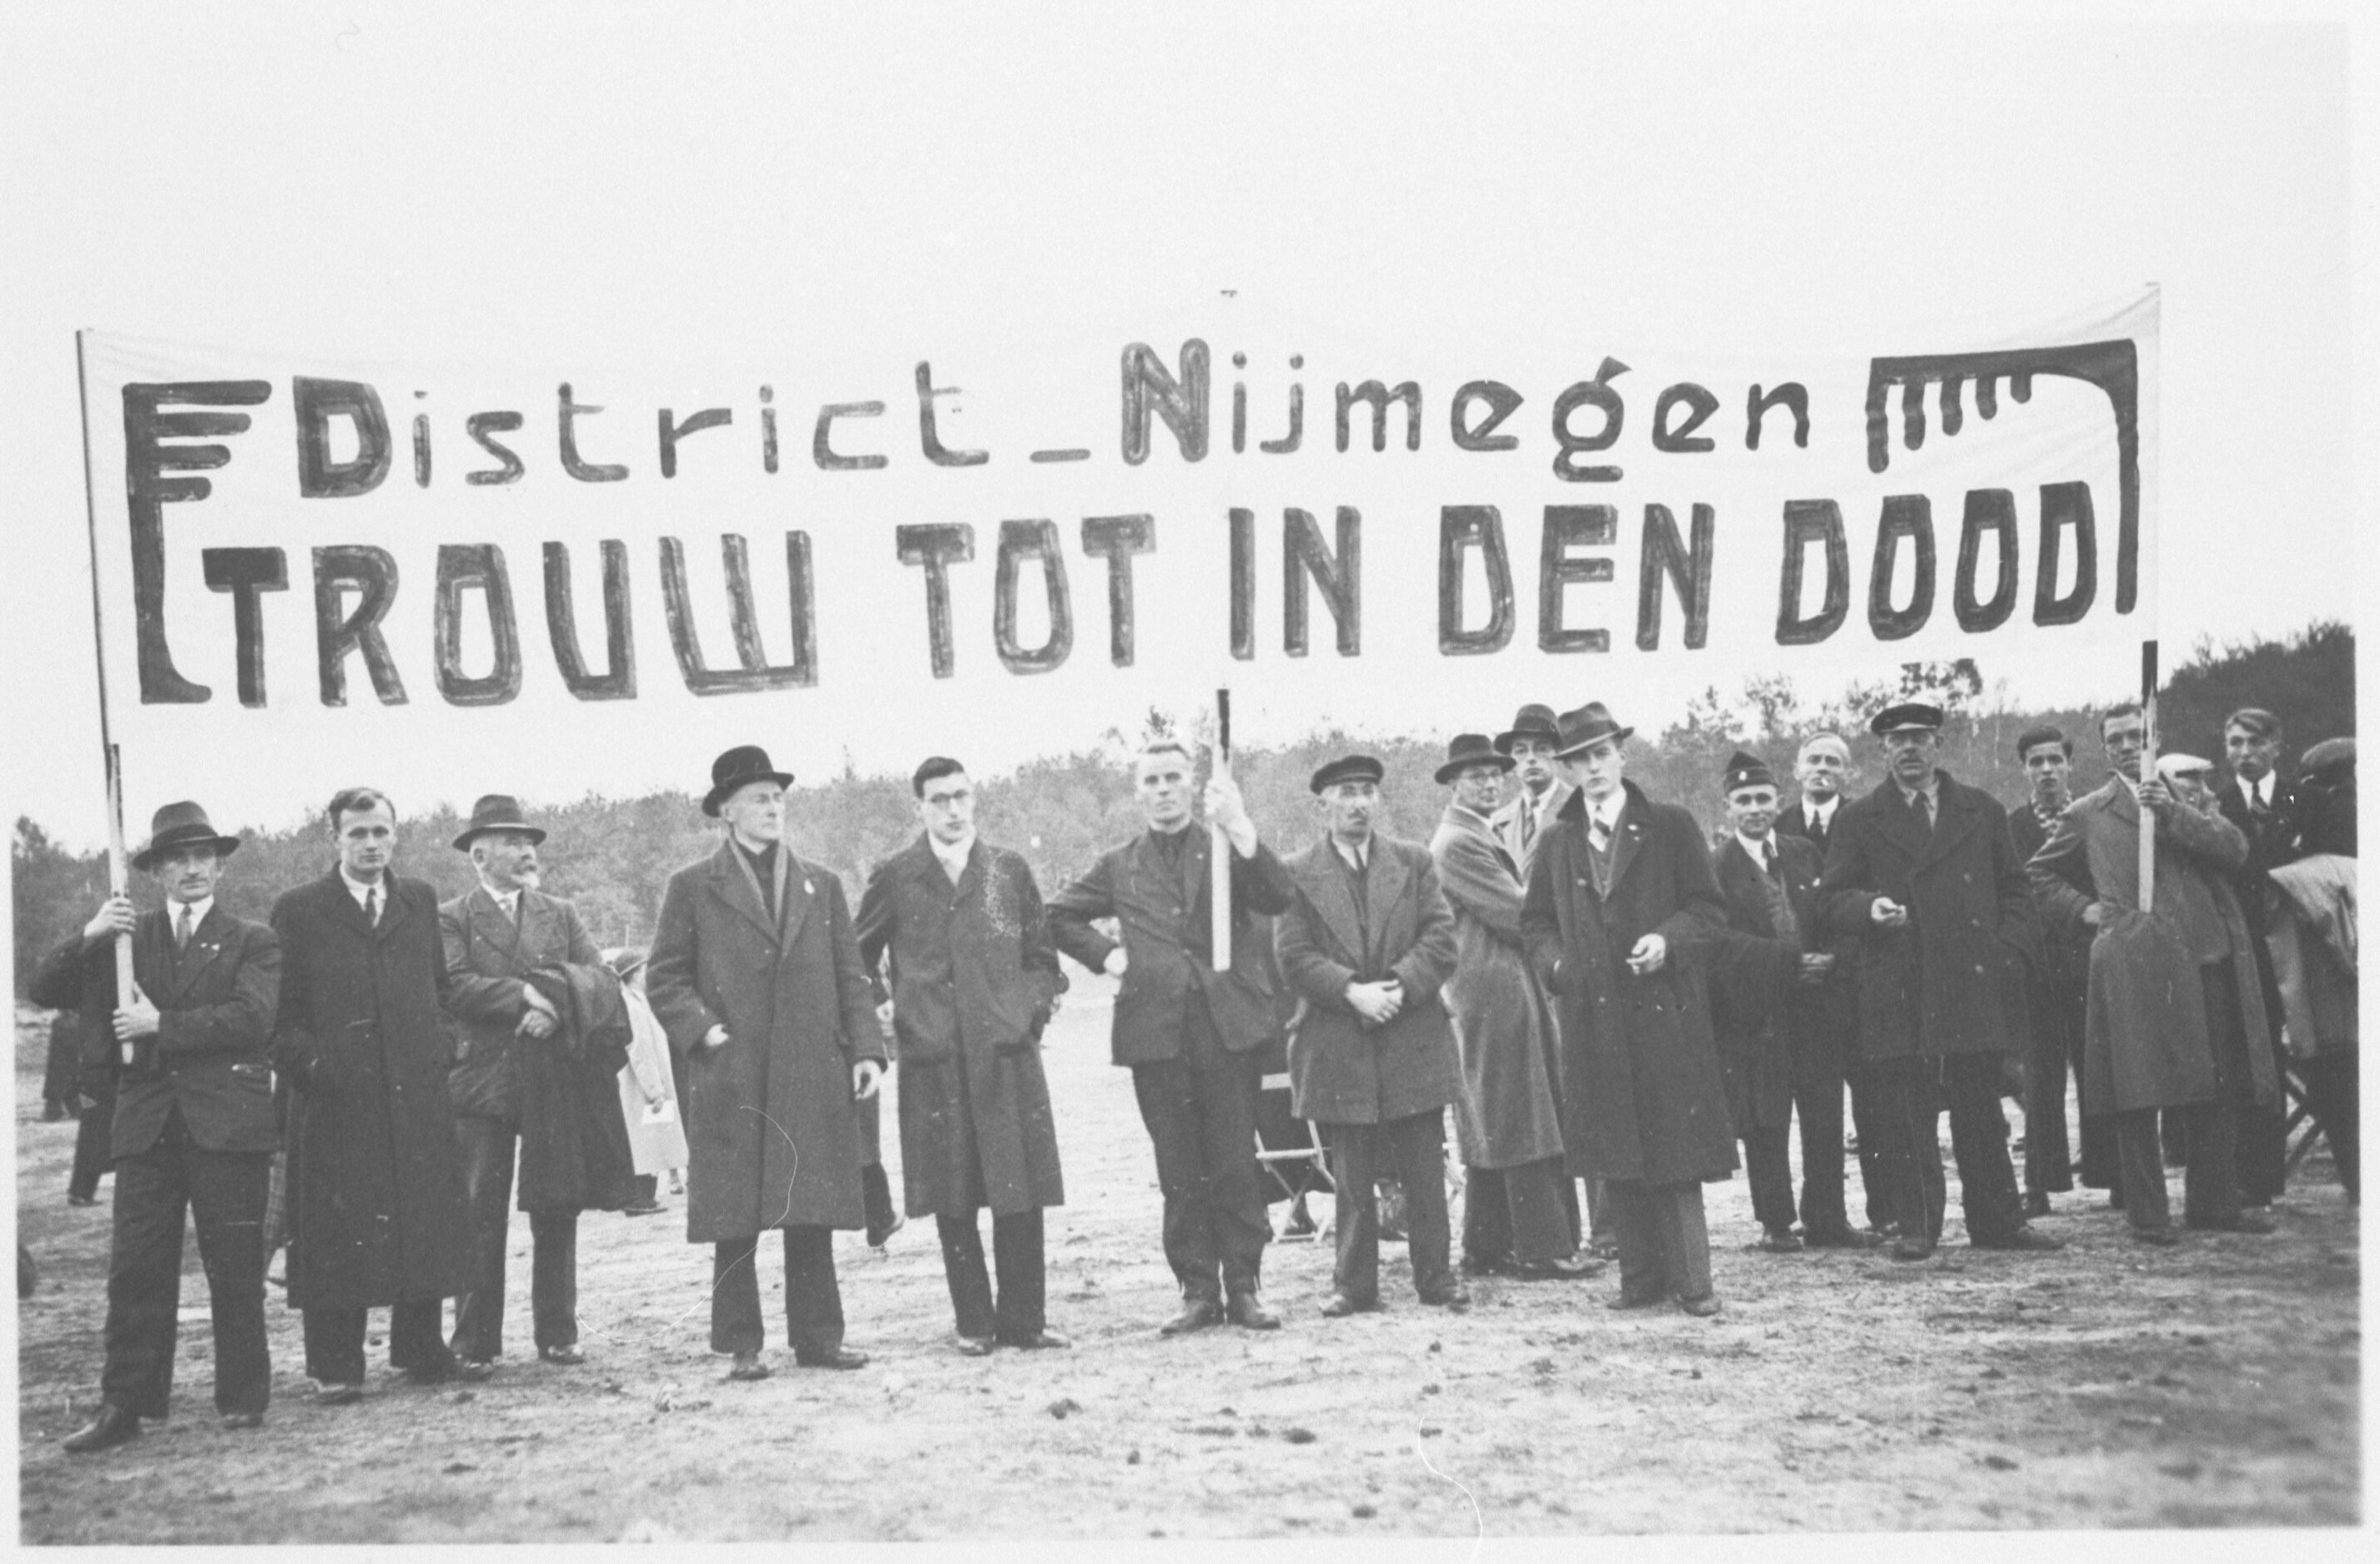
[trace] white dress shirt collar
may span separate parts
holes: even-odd
[[[385,912],[391,878],[385,871],[378,881],[368,883],[355,879],[341,867],[339,876],[351,896],[359,907],[365,907],[367,893],[375,891],[379,893],[382,909]]]
[[[954,887],[965,871],[976,840],[975,833],[971,830],[959,843],[947,845],[938,838],[929,833],[927,840],[931,852]]]
[[[189,926],[193,933],[204,923],[211,911],[214,898],[211,895],[188,903]],[[186,903],[169,901],[166,907],[169,927],[178,927],[183,918],[183,910]]]

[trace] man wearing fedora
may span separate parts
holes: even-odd
[[[457,1059],[448,1077],[471,1213],[469,1289],[457,1301],[452,1348],[465,1361],[487,1364],[501,1354],[510,1207],[524,1121],[568,1117],[571,1104],[563,1100],[525,1101],[530,1089],[552,1100],[567,1095],[553,1071],[527,1071],[520,1054],[554,1037],[560,1024],[554,1004],[525,978],[534,968],[553,964],[596,964],[601,958],[570,903],[539,890],[543,830],[528,823],[513,796],[492,794],[480,797],[453,846],[469,855],[479,884],[438,908],[452,1014],[460,1024]],[[532,1248],[531,1293],[534,1342],[542,1361],[562,1366],[581,1363],[576,1311],[577,1225],[579,1208],[617,1203],[618,1192],[600,1187],[628,1175],[599,1155],[572,1180],[579,1203],[562,1204],[552,1189],[531,1190],[552,1180],[532,1177],[523,1156],[522,1196],[529,1216]],[[590,1149],[626,1151],[625,1121],[616,1135],[597,1137]]]
[[[1513,863],[1524,884],[1539,843],[1573,791],[1560,774],[1555,757],[1560,744],[1555,713],[1550,706],[1534,703],[1521,706],[1510,728],[1494,739],[1494,750],[1512,760],[1511,778],[1515,786],[1512,797],[1490,814],[1491,831]]]
[[[1562,1162],[1557,1029],[1550,1003],[1529,964],[1519,921],[1526,887],[1514,859],[1492,828],[1490,818],[1503,777],[1515,762],[1479,734],[1457,735],[1435,780],[1452,790],[1449,805],[1429,847],[1439,882],[1454,915],[1457,960],[1442,989],[1454,1023],[1465,1088],[1454,1105],[1457,1139],[1465,1167],[1463,1267],[1466,1272],[1572,1279],[1599,1271],[1601,1263],[1579,1257],[1575,1186]]]
[[[387,795],[368,787],[336,793],[326,812],[338,859],[327,876],[283,893],[272,912],[283,955],[282,988],[272,1043],[273,1069],[290,1088],[285,1187],[290,1233],[287,1303],[303,1313],[307,1367],[323,1405],[346,1405],[362,1398],[369,1310],[390,1307],[389,1363],[419,1384],[486,1377],[486,1368],[457,1360],[442,1336],[443,1302],[468,1287],[468,1215],[447,1077],[454,1053],[443,1011],[448,982],[432,887],[393,872],[396,816]]]
[[[1700,827],[1684,808],[1657,804],[1623,774],[1630,734],[1598,701],[1559,716],[1559,758],[1575,789],[1533,867],[1522,920],[1534,964],[1558,1002],[1562,1043],[1563,1141],[1573,1171],[1603,1181],[1612,1211],[1622,1279],[1615,1308],[1651,1307],[1673,1297],[1693,1315],[1717,1314],[1701,1183],[1730,1177],[1738,1159],[1700,966],[1724,916]]]
[[[1441,989],[1457,959],[1454,919],[1427,849],[1376,831],[1382,764],[1369,756],[1351,755],[1325,763],[1309,779],[1327,821],[1324,839],[1282,861],[1297,894],[1274,930],[1281,971],[1303,1002],[1288,1053],[1295,1113],[1317,1124],[1330,1151],[1336,1191],[1337,1248],[1333,1294],[1321,1312],[1332,1317],[1378,1309],[1377,1178],[1393,1170],[1404,1188],[1413,1281],[1423,1304],[1466,1309],[1469,1294],[1452,1269],[1443,1157],[1445,1106],[1463,1097],[1462,1066]]]
[[[90,1065],[116,1078],[111,1141],[115,1168],[101,1403],[91,1422],[64,1441],[69,1453],[96,1452],[137,1437],[141,1419],[167,1416],[177,1323],[186,1207],[195,1226],[212,1303],[216,1410],[228,1428],[261,1425],[269,1400],[270,1373],[264,1316],[262,1228],[272,1154],[279,1142],[266,1049],[279,990],[281,950],[272,928],[237,917],[214,902],[223,864],[240,842],[216,832],[197,803],[164,806],[133,864],[160,883],[165,906],[137,915],[128,896],[112,895],[80,932],[43,964],[31,987],[36,1001],[80,1012]],[[117,1007],[116,937],[131,936],[133,999]]]
[[[860,957],[893,1025],[900,1078],[899,1127],[908,1207],[936,1219],[962,1354],[983,1357],[999,1346],[1028,1350],[1064,1348],[1065,1339],[1047,1329],[1042,1212],[1064,1201],[1058,1148],[1039,1043],[1056,995],[1066,987],[1031,869],[1020,855],[979,841],[974,826],[975,790],[960,761],[935,756],[918,765],[912,784],[923,830],[917,841],[875,867],[861,900],[857,927]],[[988,1275],[978,1212],[990,1208],[995,1271]]]
[[[856,1370],[868,1357],[844,1346],[844,1325],[832,1250],[832,1231],[863,1227],[859,1103],[878,1091],[886,1059],[843,886],[832,871],[796,856],[783,841],[787,773],[774,770],[764,749],[743,745],[717,758],[702,811],[727,827],[718,851],[672,875],[664,892],[647,977],[647,999],[687,1067],[684,1113],[689,1146],[687,1240],[714,1245],[710,1350],[734,1355],[729,1377],[746,1381],[768,1376],[757,1267],[760,1233],[783,1229],[789,1340],[799,1366]]]
[[[2004,808],[1987,794],[1959,782],[1937,765],[1943,711],[1931,704],[1906,701],[1884,708],[1869,723],[1885,748],[1888,775],[1876,790],[1843,808],[1832,834],[1818,894],[1824,920],[1835,933],[1856,938],[1861,1053],[1874,1069],[1883,1123],[1883,1155],[1898,1231],[1892,1258],[1922,1262],[1935,1252],[1945,1214],[1945,1186],[1937,1145],[1939,1113],[1949,1110],[1970,1243],[1986,1249],[2046,1252],[2063,1245],[2026,1225],[2012,1169],[1998,1089],[2003,1056],[2019,1041],[2002,1011],[2003,974],[2023,959],[2035,915],[2023,867],[2016,859]]]
[[[1144,746],[1135,762],[1135,794],[1148,829],[1109,851],[1048,903],[1049,927],[1057,948],[1087,967],[1120,978],[1111,1024],[1111,1058],[1133,1071],[1135,1095],[1151,1142],[1163,1196],[1162,1243],[1184,1303],[1160,1328],[1171,1337],[1230,1321],[1246,1329],[1274,1329],[1281,1322],[1260,1298],[1260,1267],[1270,1228],[1255,1152],[1259,1083],[1257,1052],[1274,1034],[1273,996],[1258,918],[1285,911],[1294,894],[1278,859],[1260,840],[1231,777],[1220,772],[1205,785],[1204,808],[1230,842],[1231,950],[1220,972],[1213,952],[1209,833],[1194,826],[1191,756],[1180,744],[1167,740]],[[1115,918],[1118,937],[1111,940],[1093,920]]]

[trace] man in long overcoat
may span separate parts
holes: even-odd
[[[452,1011],[459,1024],[458,1058],[450,1076],[472,1223],[470,1288],[457,1302],[452,1347],[464,1360],[487,1364],[501,1354],[510,1206],[525,1121],[571,1117],[577,1098],[553,1067],[529,1070],[527,1050],[552,1048],[559,1024],[554,1006],[526,979],[532,970],[552,964],[597,964],[601,956],[569,902],[539,890],[543,830],[529,824],[509,794],[481,796],[454,846],[470,856],[480,884],[439,908]],[[564,1366],[581,1363],[576,1303],[577,1217],[583,1208],[616,1208],[630,1177],[625,1121],[613,1114],[569,1142],[593,1152],[572,1169],[577,1201],[529,1208],[533,1340],[541,1361]],[[524,1198],[534,1181],[523,1166]],[[540,1099],[525,1098],[534,1080]]]
[[[2216,811],[2185,804],[2164,776],[2139,778],[2145,729],[2138,708],[2121,705],[2102,715],[2101,730],[2113,773],[2106,784],[2071,806],[2027,867],[2034,888],[2062,932],[2094,927],[2086,1026],[2085,1098],[2108,1105],[2116,1131],[2125,1212],[2134,1237],[2152,1245],[2174,1243],[2157,1127],[2159,1109],[2180,1109],[2189,1146],[2184,1216],[2190,1226],[2264,1234],[2274,1231],[2270,1218],[2243,1212],[2236,1158],[2240,1109],[2246,1102],[2273,1103],[2279,1094],[2269,1053],[2260,1046],[2265,1019],[2251,935],[2228,879],[2248,854],[2244,835]],[[2139,837],[2144,815],[2155,838],[2154,901],[2145,915],[2140,908]]]
[[[1934,1253],[1946,1210],[1937,1126],[1944,1105],[1949,1110],[1970,1243],[1985,1248],[2038,1252],[2063,1246],[2024,1224],[1998,1093],[2003,1057],[2015,1041],[2000,1008],[2004,969],[2020,961],[2034,912],[2023,868],[2015,859],[2004,808],[1985,794],[1958,782],[1936,764],[1943,716],[1940,708],[1911,701],[1886,707],[1869,724],[1884,741],[1890,774],[1875,791],[1845,807],[1830,843],[1819,894],[1824,918],[1836,933],[1856,937],[1861,1050],[1876,1073],[1898,1231],[1893,1258],[1922,1262]]]
[[[1512,762],[1512,778],[1518,784],[1512,798],[1491,813],[1490,830],[1513,862],[1524,885],[1540,843],[1573,789],[1561,776],[1555,756],[1559,743],[1555,711],[1548,705],[1531,703],[1521,706],[1510,729],[1495,737],[1494,748]]]
[[[447,1078],[455,1049],[443,1010],[448,985],[432,887],[396,876],[390,866],[395,840],[395,806],[377,790],[355,787],[335,794],[327,812],[339,860],[329,875],[283,894],[271,915],[283,952],[282,986],[271,1051],[275,1073],[291,1086],[286,1176],[290,1241],[286,1302],[303,1312],[308,1370],[326,1404],[345,1404],[361,1397],[368,1310],[390,1306],[389,1363],[419,1382],[485,1377],[486,1368],[458,1361],[442,1338],[443,1302],[468,1286],[468,1215]]]
[[[2222,736],[2233,781],[2218,794],[2221,814],[2245,835],[2249,855],[2231,877],[2233,892],[2246,919],[2256,955],[2258,984],[2267,1019],[2265,1032],[2252,1033],[2251,1046],[2269,1053],[2277,1077],[2289,1067],[2278,1037],[2284,1012],[2267,942],[2265,914],[2270,870],[2297,857],[2297,825],[2289,807],[2292,782],[2280,771],[2285,730],[2279,717],[2265,709],[2251,707],[2233,711],[2226,718]],[[2238,1128],[2237,1163],[2243,1202],[2251,1207],[2266,1206],[2284,1193],[2288,1165],[2286,1104],[2277,1100],[2271,1104],[2244,1102]]]
[[[237,917],[214,902],[223,861],[239,847],[238,838],[218,834],[195,802],[164,806],[134,866],[155,878],[167,897],[164,908],[136,915],[129,899],[119,892],[34,976],[35,1001],[77,1009],[86,1036],[103,1041],[94,1065],[120,1080],[110,1134],[116,1163],[101,1400],[91,1423],[63,1441],[69,1453],[95,1452],[138,1436],[141,1418],[165,1417],[174,1367],[186,1206],[195,1224],[212,1310],[215,1406],[226,1427],[259,1426],[270,1396],[261,1234],[271,1162],[278,1136],[266,1050],[279,988],[279,947],[271,928]],[[117,1008],[117,935],[131,937],[132,1003]]]
[[[1063,1348],[1066,1340],[1046,1328],[1043,1209],[1064,1202],[1058,1149],[1039,1042],[1056,995],[1066,988],[1030,867],[1018,854],[980,842],[974,827],[975,790],[958,760],[936,756],[919,765],[912,781],[924,830],[916,842],[875,867],[862,898],[856,930],[861,962],[891,1012],[899,1077],[899,1127],[907,1212],[936,1218],[962,1353],[982,1357],[1000,1345],[1026,1349]],[[988,1274],[977,1212],[990,1208],[998,1292]],[[889,986],[880,974],[889,955]]]
[[[1625,776],[1624,743],[1633,731],[1617,723],[1601,702],[1591,702],[1558,718],[1564,770],[1576,789],[1532,868],[1522,920],[1534,964],[1560,1006],[1564,1151],[1576,1173],[1603,1180],[1613,1212],[1622,1281],[1615,1307],[1648,1307],[1675,1295],[1688,1313],[1708,1316],[1720,1307],[1711,1281],[1701,1183],[1730,1177],[1738,1160],[1700,965],[1724,915],[1699,826],[1684,809],[1657,804]]]
[[[710,1339],[712,1352],[733,1354],[731,1379],[766,1378],[757,1266],[760,1232],[783,1229],[789,1340],[798,1365],[856,1370],[868,1359],[844,1345],[844,1324],[832,1251],[832,1231],[864,1225],[858,1102],[877,1092],[886,1058],[843,887],[833,872],[797,857],[782,841],[788,774],[773,770],[765,750],[746,745],[718,757],[702,812],[727,823],[726,837],[714,854],[675,872],[666,885],[647,976],[647,999],[687,1067],[683,1108],[689,1145],[687,1240],[715,1246]]]
[[[1309,780],[1329,822],[1325,839],[1282,861],[1297,897],[1275,926],[1276,947],[1284,976],[1303,1001],[1288,1049],[1294,1110],[1318,1125],[1330,1152],[1336,1192],[1337,1248],[1333,1294],[1321,1312],[1330,1317],[1378,1309],[1377,1180],[1393,1170],[1404,1187],[1413,1280],[1424,1304],[1465,1309],[1469,1295],[1452,1270],[1443,1158],[1444,1109],[1463,1095],[1461,1065],[1440,988],[1457,960],[1453,921],[1427,850],[1374,830],[1383,766],[1370,756],[1348,756],[1321,766]]]
[[[1721,778],[1732,831],[1712,853],[1712,869],[1726,907],[1726,928],[1713,946],[1709,988],[1714,1032],[1729,1090],[1730,1112],[1743,1152],[1755,1218],[1765,1231],[1758,1247],[1768,1253],[1790,1253],[1803,1248],[1866,1248],[1882,1240],[1852,1231],[1845,1211],[1843,1164],[1843,1053],[1851,1039],[1828,1028],[1821,989],[1838,958],[1827,946],[1814,900],[1821,862],[1812,843],[1774,830],[1779,793],[1772,771],[1758,757],[1738,750]],[[1789,1154],[1790,1128],[1797,1113],[1801,1123],[1803,1236],[1793,1234],[1796,1207]]]
[[[1050,932],[1059,949],[1090,969],[1121,978],[1111,1022],[1112,1061],[1133,1070],[1135,1097],[1152,1145],[1164,1202],[1163,1245],[1184,1303],[1160,1329],[1172,1336],[1230,1321],[1246,1329],[1278,1329],[1280,1321],[1260,1298],[1260,1267],[1270,1228],[1255,1154],[1259,1050],[1274,1034],[1273,992],[1257,918],[1284,912],[1294,894],[1278,859],[1261,841],[1231,777],[1219,771],[1204,790],[1206,812],[1230,839],[1231,950],[1226,967],[1218,972],[1212,948],[1211,843],[1193,824],[1190,757],[1181,745],[1165,740],[1145,746],[1135,762],[1135,790],[1148,830],[1109,851],[1048,903]],[[1111,940],[1092,923],[1115,918],[1119,936]]]
[[[2027,1218],[2050,1214],[2049,1194],[2072,1189],[2077,1171],[2067,1131],[2067,1080],[2070,1071],[2076,1085],[2081,1123],[2080,1182],[2087,1187],[2110,1188],[2117,1182],[2112,1128],[2081,1091],[2084,1069],[2084,1022],[2091,931],[2070,932],[2046,917],[2038,958],[2027,973],[2028,1049],[2025,1106],[2024,1199]],[[2012,844],[2020,863],[2029,863],[2050,835],[2071,801],[2071,745],[2059,729],[2045,724],[2027,729],[2017,740],[2017,752],[2032,785],[2030,799],[2009,815]]]
[[[1463,1266],[1465,1272],[1572,1279],[1602,1269],[1601,1263],[1579,1257],[1575,1186],[1563,1163],[1557,1030],[1549,1000],[1528,962],[1519,919],[1526,887],[1510,853],[1489,826],[1501,776],[1513,763],[1480,734],[1454,738],[1436,779],[1453,792],[1429,849],[1440,884],[1455,918],[1456,964],[1441,989],[1455,1027],[1465,1086],[1454,1106],[1458,1145],[1465,1166]]]

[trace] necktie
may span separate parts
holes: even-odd
[[[512,914],[516,931],[520,928],[525,919],[525,892],[516,891],[514,896]]]
[[[1916,802],[1919,813],[1930,833],[1935,822],[1934,802],[1930,794],[1921,793],[1916,795]]]
[[[1611,833],[1610,824],[1599,815],[1590,815],[1590,829],[1592,844],[1599,852],[1606,848],[1609,841]]]
[[[364,910],[368,924],[376,928],[380,916],[379,903],[376,886],[368,887],[364,906]]]
[[[1763,867],[1766,873],[1772,879],[1776,878],[1779,872],[1779,862],[1777,850],[1773,839],[1763,841]]]
[[[180,904],[175,930],[175,940],[177,952],[186,949],[193,930],[192,915],[189,903]]]
[[[1534,804],[1524,798],[1520,812],[1520,843],[1524,855],[1527,852],[1534,836],[1536,821],[1536,811]]]

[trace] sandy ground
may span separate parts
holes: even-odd
[[[382,1367],[376,1313],[370,1396],[345,1410],[310,1404],[295,1315],[270,1300],[276,1401],[261,1432],[225,1432],[212,1416],[203,1281],[189,1246],[175,1415],[120,1450],[72,1459],[55,1445],[91,1411],[101,1356],[108,1206],[70,1210],[63,1197],[74,1125],[39,1122],[39,1039],[18,1012],[18,1230],[41,1259],[42,1289],[18,1307],[21,1540],[36,1544],[1413,1535],[2351,1524],[2361,1520],[2359,1231],[2319,1153],[2301,1170],[2272,1238],[2193,1234],[2177,1251],[2139,1250],[2095,1192],[2057,1197],[2061,1255],[2035,1258],[1969,1250],[1955,1212],[1941,1255],[1923,1267],[1840,1253],[1758,1255],[1742,1181],[1708,1189],[1720,1316],[1608,1312],[1613,1275],[1581,1283],[1474,1281],[1475,1311],[1458,1317],[1415,1304],[1401,1245],[1386,1250],[1384,1314],[1326,1322],[1329,1250],[1282,1242],[1268,1255],[1268,1292],[1287,1328],[1160,1340],[1174,1292],[1157,1244],[1159,1195],[1126,1073],[1107,1064],[1107,1000],[1080,986],[1049,1041],[1070,1202],[1049,1220],[1050,1316],[1073,1351],[958,1358],[931,1222],[913,1220],[879,1256],[847,1234],[838,1251],[851,1343],[874,1358],[856,1374],[796,1370],[782,1348],[771,1381],[731,1385],[705,1347],[708,1254],[683,1242],[683,1209],[643,1219],[591,1215],[581,1225],[583,1368],[541,1366],[527,1346],[528,1225],[516,1218],[508,1356],[492,1382],[467,1388],[407,1387]],[[764,1261],[764,1301],[781,1322],[782,1278]]]

